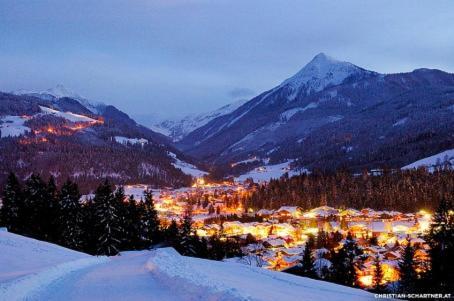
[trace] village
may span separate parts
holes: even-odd
[[[404,247],[410,243],[415,249],[415,260],[418,266],[416,271],[421,272],[427,270],[428,254],[428,246],[423,238],[430,225],[431,214],[423,210],[412,213],[403,213],[395,211],[378,211],[368,208],[361,209],[345,208],[341,209],[323,206],[305,211],[296,206],[283,206],[274,210],[262,208],[257,210],[246,208],[238,201],[239,197],[249,193],[251,188],[244,183],[207,183],[201,178],[192,187],[177,189],[153,190],[154,202],[163,226],[169,225],[172,220],[179,221],[190,207],[196,235],[200,237],[208,237],[216,235],[224,239],[233,238],[241,242],[245,256],[240,259],[231,259],[247,264],[278,271],[289,271],[300,264],[305,245],[311,235],[316,238],[320,235],[324,235],[330,241],[335,243],[334,250],[340,249],[346,241],[347,237],[353,238],[361,250],[361,255],[356,257],[358,284],[365,288],[373,286],[374,262],[378,257],[383,273],[383,285],[395,283],[399,278],[398,264]],[[332,264],[329,259],[329,250],[323,246],[318,245],[313,252],[315,271],[321,279]],[[146,185],[125,185],[125,195],[133,195],[137,200],[142,197],[143,190],[147,189]]]

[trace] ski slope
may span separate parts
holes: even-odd
[[[374,296],[366,291],[249,266],[233,262],[220,262],[181,256],[173,248],[166,248],[153,250],[124,252],[115,257],[93,256],[70,250],[51,244],[1,231],[0,236],[0,300],[63,300],[67,301],[98,300],[114,300],[205,301],[226,301],[247,300],[251,301],[298,300],[312,301],[328,299],[332,301],[345,300],[373,300]]]
[[[412,169],[422,167],[426,167],[429,171],[433,171],[436,167],[441,167],[445,164],[452,165],[450,166],[454,165],[454,149],[451,149],[419,160],[403,167],[401,168],[404,169]]]

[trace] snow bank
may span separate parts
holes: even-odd
[[[0,282],[4,282],[30,274],[38,272],[45,269],[65,262],[91,257],[90,255],[72,250],[53,244],[29,238],[4,231],[0,231]]]
[[[425,166],[430,170],[428,171],[433,171],[433,169],[439,165],[443,166],[445,162],[449,162],[451,166],[454,165],[454,149],[450,149],[432,156],[424,158],[403,167],[401,168],[404,169],[408,169],[417,168]]]
[[[83,258],[73,261],[60,264],[35,274],[31,274],[5,283],[0,283],[0,300],[7,300],[11,301],[16,300],[25,300],[34,294],[45,288],[50,284],[58,279],[63,277],[72,272],[109,261],[109,257],[86,257],[88,258]]]
[[[332,301],[349,300],[373,300],[375,296],[365,291],[342,286],[330,283],[263,269],[236,263],[214,261],[181,256],[172,248],[156,249],[147,263],[147,267],[159,281],[171,287],[177,287],[186,292],[196,300],[256,300],[271,301],[302,300],[309,301],[328,300]]]
[[[11,137],[17,137],[23,135],[32,130],[28,127],[24,126],[25,121],[29,120],[28,119],[28,118],[20,116],[15,116],[7,115],[9,116],[5,116],[0,119],[0,130],[1,134],[0,138]]]

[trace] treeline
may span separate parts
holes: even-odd
[[[80,190],[84,193],[95,190],[98,182],[106,178],[113,183],[123,185],[131,183],[141,183],[164,187],[174,187],[189,186],[192,181],[191,177],[174,168],[167,154],[167,148],[153,144],[147,144],[143,146],[127,146],[114,142],[103,140],[90,132],[82,133],[76,133],[71,136],[61,136],[46,134],[46,142],[40,141],[38,137],[31,134],[19,139],[9,137],[0,139],[0,185],[4,186],[9,171],[14,171],[20,178],[24,178],[33,172],[40,173],[43,178],[47,178],[53,174],[59,187],[68,178],[78,183]]]
[[[429,172],[425,169],[409,170],[384,170],[379,174],[375,175],[365,172],[357,176],[345,171],[340,171],[333,173],[325,173],[317,172],[290,177],[286,176],[271,181],[265,185],[259,185],[251,195],[245,198],[245,208],[251,207],[257,209],[265,208],[274,209],[284,205],[292,205],[299,206],[305,209],[310,209],[324,205],[335,207],[371,208],[379,210],[396,210],[404,212],[411,212],[421,209],[435,210],[440,199],[445,198],[450,199],[454,197],[454,170],[447,168]]]
[[[452,200],[442,199],[434,215],[430,229],[424,238],[430,247],[428,261],[422,260],[415,256],[417,249],[421,247],[417,244],[411,244],[409,237],[406,246],[399,248],[401,256],[398,262],[399,282],[390,287],[383,284],[384,272],[382,265],[382,258],[376,254],[373,263],[372,285],[371,290],[377,293],[394,292],[412,294],[416,293],[427,294],[449,294],[454,292],[454,259],[454,205]],[[338,244],[343,238],[339,233],[328,233],[320,231],[316,238],[310,234],[300,264],[288,272],[302,276],[329,281],[344,285],[355,287],[359,286],[359,272],[363,267],[367,257],[349,233],[342,246],[338,249]],[[331,264],[317,267],[319,258],[330,260]],[[371,238],[369,242],[370,246],[377,246],[377,238]],[[316,254],[317,259],[313,256],[318,250],[326,250],[327,252]]]
[[[125,196],[124,190],[121,186],[116,189],[106,180],[97,187],[94,198],[83,201],[77,184],[69,180],[62,185],[61,189],[57,189],[53,176],[46,182],[38,175],[32,174],[24,183],[20,183],[15,174],[11,173],[8,177],[2,198],[2,206],[0,210],[0,225],[7,227],[8,231],[22,235],[54,243],[76,250],[96,255],[117,255],[120,251],[148,249],[154,245],[158,244],[171,246],[184,255],[220,260],[224,258],[241,255],[240,245],[237,240],[223,238],[216,236],[207,239],[198,237],[193,227],[191,210],[188,209],[181,221],[174,220],[167,226],[162,226],[158,218],[151,191],[144,191],[143,199],[139,200]]]

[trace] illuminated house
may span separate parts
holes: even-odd
[[[297,218],[301,217],[303,213],[301,208],[296,206],[283,206],[273,213],[273,217],[279,219],[284,219]]]

